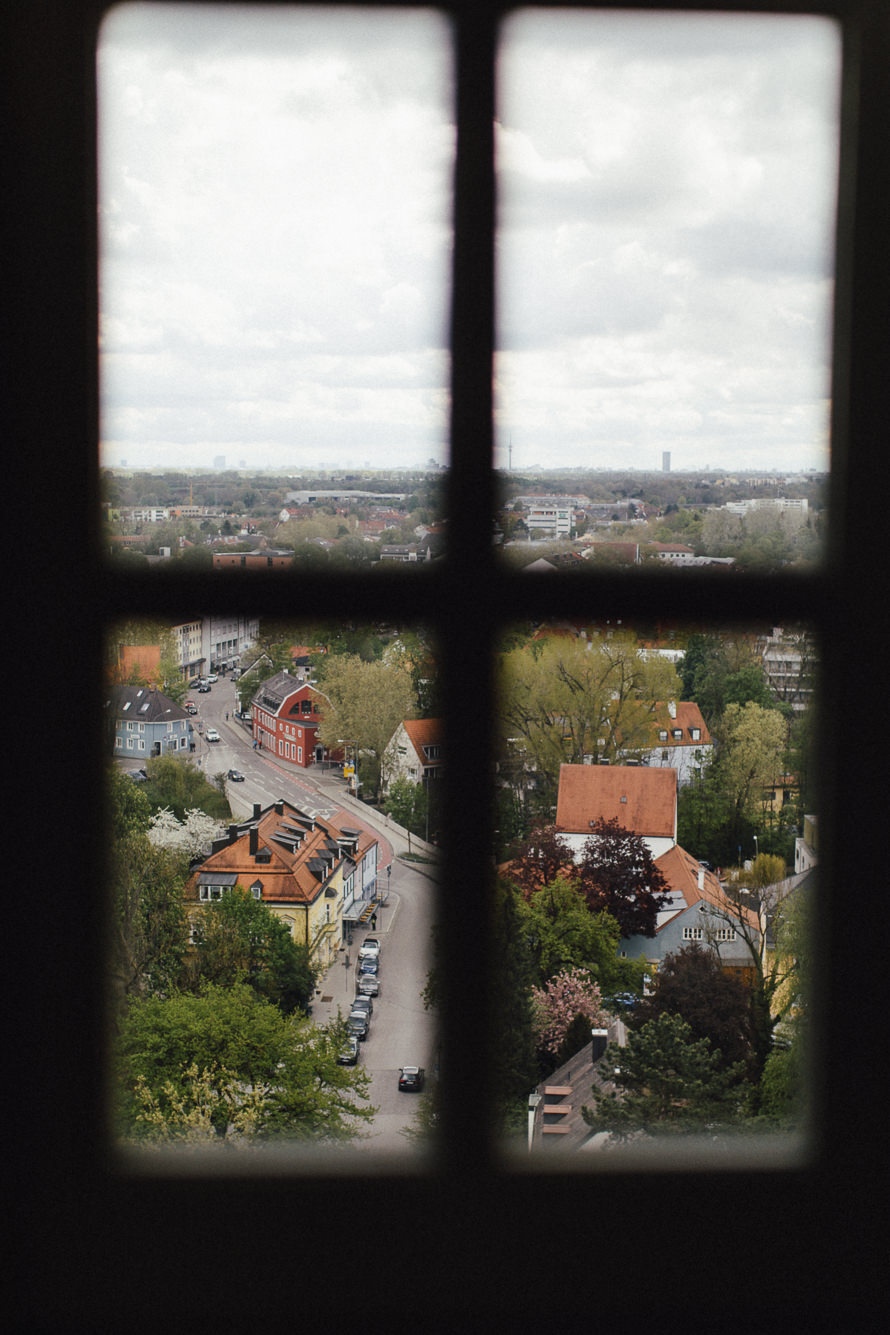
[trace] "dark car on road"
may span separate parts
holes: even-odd
[[[244,775],[239,771],[235,769],[230,769],[227,773],[227,779],[233,782],[244,782]]]
[[[364,994],[360,994],[353,999],[352,1006],[352,1011],[364,1011],[370,1017],[373,1013],[373,1002],[370,996]]]
[[[398,1086],[399,1091],[414,1092],[419,1092],[423,1086],[425,1073],[424,1069],[417,1066],[410,1065],[400,1068]]]

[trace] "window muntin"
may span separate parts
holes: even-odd
[[[470,467],[469,472],[472,476],[473,471],[472,467],[471,469]]]

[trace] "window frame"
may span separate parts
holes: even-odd
[[[46,914],[40,953],[29,952],[14,997],[42,996],[14,1058],[27,1114],[17,1120],[18,1257],[10,1310],[30,1329],[113,1328],[122,1310],[135,1330],[276,1319],[286,1297],[288,1318],[328,1320],[334,1307],[366,1320],[404,1309],[404,1296],[443,1328],[458,1317],[540,1319],[558,1312],[625,1320],[631,1303],[638,1327],[658,1328],[668,1296],[675,1324],[716,1317],[729,1329],[835,1315],[843,1328],[868,1329],[886,1306],[883,1220],[874,1218],[873,1185],[888,1165],[879,1054],[890,1048],[879,958],[851,923],[838,850],[856,849],[856,921],[877,910],[885,872],[883,759],[877,736],[860,738],[852,770],[834,720],[861,716],[863,701],[882,699],[889,633],[874,602],[887,563],[879,505],[886,489],[882,446],[890,423],[890,256],[890,174],[884,129],[890,121],[890,20],[885,6],[860,0],[780,5],[783,12],[834,15],[844,22],[843,148],[834,342],[833,459],[827,565],[806,580],[749,578],[735,585],[731,620],[804,620],[821,635],[823,801],[820,805],[821,910],[817,936],[816,1140],[811,1158],[795,1167],[625,1170],[596,1174],[507,1171],[487,1137],[484,1024],[491,943],[485,928],[492,803],[485,765],[461,766],[460,787],[445,775],[442,945],[450,964],[444,983],[444,1129],[440,1156],[427,1178],[389,1166],[376,1173],[291,1177],[273,1170],[216,1181],[156,1166],[142,1176],[123,1172],[110,1155],[104,1091],[107,1011],[102,978],[107,917],[100,890],[107,849],[102,787],[101,715],[103,626],[125,613],[189,616],[196,605],[246,614],[259,605],[280,607],[287,575],[233,569],[219,591],[196,578],[123,578],[104,563],[98,525],[99,497],[93,49],[103,6],[96,0],[44,0],[5,7],[2,53],[13,181],[3,255],[10,376],[3,410],[19,497],[42,495],[51,461],[54,496],[77,497],[41,542],[20,592],[24,624],[54,626],[58,644],[78,647],[64,667],[70,698],[79,701],[78,726],[60,739],[63,777],[78,776],[65,798],[79,819],[66,822],[65,854],[73,889]],[[301,604],[330,599],[343,616],[432,620],[440,633],[448,748],[453,756],[491,755],[492,608],[503,621],[564,615],[592,603],[601,617],[663,618],[665,597],[726,623],[725,595],[698,570],[660,579],[643,569],[619,580],[602,571],[519,578],[496,568],[488,539],[496,485],[490,469],[494,275],[493,78],[496,24],[505,7],[471,0],[438,7],[453,16],[458,60],[458,160],[456,165],[449,559],[403,578],[398,562],[371,585],[300,573]],[[15,772],[28,799],[22,847],[39,845],[46,753],[23,757]],[[353,1269],[335,1244],[364,1211],[375,1214],[379,1264]],[[696,1284],[677,1292],[677,1219],[694,1222]],[[197,1271],[184,1262],[208,1212],[235,1225],[221,1230]],[[647,0],[647,9],[773,11],[762,2],[665,5]],[[296,1291],[280,1244],[293,1235],[304,1280]],[[12,902],[12,932],[29,931],[35,906]],[[628,1296],[623,1261],[646,1267],[646,1283]],[[863,1024],[850,1021],[848,980],[854,976]],[[866,628],[870,644],[850,672],[846,657]],[[596,1258],[608,1254],[610,1283],[598,1281]],[[620,1236],[620,1259],[603,1245]],[[702,1241],[720,1238],[719,1257]]]

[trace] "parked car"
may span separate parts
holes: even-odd
[[[359,961],[359,971],[360,975],[371,975],[376,976],[379,971],[379,958],[376,956],[369,956]]]
[[[379,956],[380,952],[380,943],[379,939],[372,937],[367,937],[360,947],[358,954],[359,960],[371,956]]]
[[[220,741],[220,736],[218,732],[215,728],[210,727],[206,729],[205,736],[207,741],[215,743]]]
[[[640,999],[636,994],[629,992],[623,992],[603,998],[603,1005],[610,1011],[633,1009],[638,1003]]]
[[[352,1006],[353,1011],[363,1010],[369,1017],[373,1014],[373,1002],[370,996],[363,994],[359,994],[353,999]]]
[[[228,780],[235,782],[244,782],[244,775],[239,771],[235,769],[230,769],[227,773]]]
[[[352,1065],[357,1063],[359,1052],[359,1041],[357,1037],[350,1035],[346,1041],[346,1047],[337,1059],[338,1064],[348,1065]]]
[[[397,1088],[401,1091],[418,1092],[423,1088],[425,1069],[417,1066],[410,1065],[400,1068]]]
[[[360,1041],[364,1041],[368,1035],[370,1024],[369,1016],[363,1011],[352,1011],[349,1016],[347,1022],[347,1032],[356,1038]]]
[[[211,672],[205,680],[210,684],[215,684],[219,679],[217,674]]]
[[[379,995],[379,980],[376,974],[366,973],[368,974],[360,974],[358,982],[358,991],[360,995],[373,997]]]
[[[211,690],[211,685],[201,685],[197,687],[197,693],[209,693]]]

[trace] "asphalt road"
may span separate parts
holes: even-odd
[[[358,947],[367,934],[381,939],[380,986],[367,1039],[360,1046],[360,1060],[372,1076],[370,1100],[378,1109],[365,1147],[382,1157],[414,1155],[417,1151],[401,1132],[415,1119],[417,1095],[398,1092],[398,1068],[405,1064],[422,1065],[430,1077],[436,1068],[436,1038],[434,1017],[424,1009],[421,995],[430,965],[431,931],[435,907],[436,881],[412,864],[400,861],[396,853],[404,850],[404,841],[375,814],[345,796],[345,785],[333,776],[296,773],[253,746],[250,731],[234,718],[234,683],[221,677],[208,694],[189,693],[200,711],[192,720],[217,729],[221,742],[209,743],[196,732],[196,758],[210,778],[231,768],[244,774],[244,782],[225,784],[235,818],[250,817],[255,802],[266,806],[280,796],[323,818],[347,810],[351,824],[360,823],[373,831],[380,844],[380,885],[388,894],[386,905],[378,911],[377,930],[357,930],[348,951],[348,967],[342,956],[319,981],[312,1018],[322,1025],[339,1009],[346,1015],[354,992]]]

